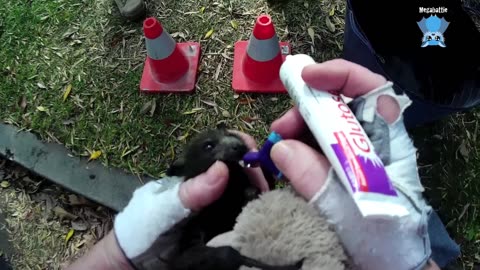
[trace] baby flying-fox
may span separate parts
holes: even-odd
[[[224,126],[219,126],[215,129],[209,129],[198,134],[188,142],[180,156],[167,170],[167,175],[184,177],[185,181],[206,171],[218,160],[223,161],[229,169],[229,177],[227,187],[220,198],[202,210],[193,214],[186,219],[181,226],[181,234],[178,252],[170,262],[171,268],[177,270],[237,270],[240,266],[255,267],[266,270],[296,270],[301,268],[301,261],[295,265],[279,266],[268,265],[242,255],[231,246],[210,247],[206,245],[211,239],[218,235],[232,230],[235,224],[237,216],[241,213],[243,207],[253,198],[251,194],[260,194],[259,189],[251,184],[239,162],[249,149],[240,136],[227,130]]]

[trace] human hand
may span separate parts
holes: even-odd
[[[163,264],[162,259],[170,258],[175,249],[179,237],[182,233],[182,221],[189,217],[192,212],[198,212],[218,199],[223,193],[227,185],[229,174],[227,164],[217,160],[206,172],[185,181],[179,177],[166,177],[146,184],[134,191],[133,196],[126,207],[116,216],[114,224],[115,235],[126,257],[135,265],[141,269],[154,264],[159,270]],[[244,168],[252,182],[264,192],[268,187],[260,168]],[[241,132],[233,131],[241,137],[251,151],[256,149],[255,141],[252,137]]]
[[[344,96],[354,99],[349,105],[371,140],[377,153],[384,163],[386,170],[404,205],[410,212],[409,216],[393,220],[363,219],[353,200],[338,178],[329,161],[315,150],[319,145],[308,144],[297,139],[310,132],[297,108],[292,109],[279,119],[272,123],[271,130],[279,133],[285,139],[273,146],[271,153],[271,158],[278,168],[290,181],[293,187],[322,213],[334,225],[341,240],[356,265],[356,269],[424,269],[431,252],[427,227],[427,219],[431,209],[426,203],[422,195],[423,189],[418,176],[416,160],[416,150],[405,129],[402,116],[403,111],[411,102],[404,96],[396,96],[384,77],[374,73],[361,66],[344,60],[337,59],[305,67],[301,75],[306,83],[315,89],[330,90],[339,90]]]

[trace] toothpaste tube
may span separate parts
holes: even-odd
[[[353,198],[363,217],[383,216],[387,217],[398,217],[408,215],[408,211],[401,203],[396,191],[391,182],[380,158],[376,155],[373,145],[353,113],[337,91],[322,91],[310,88],[302,79],[301,74],[304,67],[316,63],[310,56],[302,54],[288,55],[280,70],[280,77],[290,96],[294,101],[313,135],[345,187]]]

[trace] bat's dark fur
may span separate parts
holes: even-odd
[[[185,221],[179,253],[177,257],[172,260],[172,269],[179,270],[195,269],[210,270],[235,270],[242,266],[256,267],[268,270],[295,270],[301,268],[301,262],[290,266],[271,266],[243,256],[233,248],[228,246],[218,247],[206,247],[207,242],[218,235],[232,230],[236,221],[236,217],[240,214],[242,209],[251,198],[248,194],[252,194],[251,190],[255,188],[250,183],[247,176],[238,162],[248,150],[242,139],[235,134],[229,132],[223,126],[216,129],[210,129],[199,134],[187,144],[180,158],[173,163],[167,171],[167,175],[174,176],[184,176],[186,180],[205,172],[217,160],[221,160],[227,164],[229,171],[229,182],[222,196],[210,205]]]

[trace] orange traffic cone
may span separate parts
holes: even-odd
[[[280,66],[285,60],[286,55],[290,54],[291,48],[289,42],[279,42],[275,29],[270,16],[265,14],[259,16],[256,21],[252,34],[249,41],[239,41],[235,43],[234,54],[234,62],[232,86],[235,92],[240,93],[244,92],[263,93],[287,93],[287,92],[279,77]]]
[[[200,44],[195,42],[177,43],[163,27],[159,21],[153,17],[149,17],[144,21],[143,26],[146,43],[147,55],[140,84],[140,91],[144,93],[190,93],[194,91],[197,74],[200,51]]]

